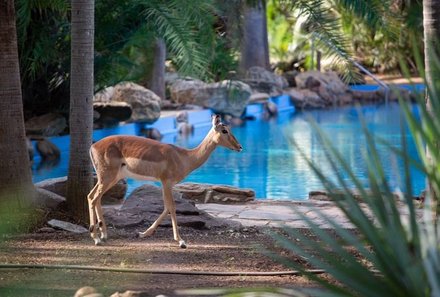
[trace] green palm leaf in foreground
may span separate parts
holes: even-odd
[[[323,172],[314,161],[306,157],[301,148],[292,140],[293,144],[321,180],[326,189],[338,207],[348,218],[357,230],[356,234],[346,231],[332,219],[317,211],[324,222],[333,227],[333,235],[322,229],[303,214],[298,213],[318,238],[318,242],[309,239],[295,229],[287,229],[288,237],[275,234],[274,238],[284,247],[305,258],[314,266],[325,269],[337,282],[331,281],[306,272],[304,268],[286,258],[276,257],[288,265],[300,270],[328,290],[315,292],[314,295],[359,296],[440,296],[440,234],[438,228],[438,218],[431,209],[432,201],[428,192],[425,202],[425,206],[418,219],[413,201],[409,166],[413,163],[426,174],[429,182],[436,192],[439,187],[439,152],[435,149],[440,138],[440,121],[435,115],[440,114],[439,99],[435,91],[429,90],[433,110],[429,113],[422,98],[419,99],[420,121],[412,114],[408,102],[400,102],[413,135],[422,161],[416,161],[409,154],[403,133],[404,127],[402,118],[402,149],[397,150],[390,147],[403,160],[405,171],[402,178],[408,185],[398,200],[384,177],[383,166],[389,166],[380,162],[375,144],[376,140],[364,124],[364,134],[367,140],[368,156],[363,156],[368,169],[369,189],[365,189],[341,154],[336,150],[331,141],[319,128],[316,123],[311,123],[319,134],[333,172]],[[401,217],[399,209],[406,209],[408,214],[405,218]],[[347,184],[343,176],[349,176],[354,187]],[[425,146],[431,150],[430,158],[426,157]],[[362,203],[354,197],[353,192],[359,193]],[[354,248],[355,252],[348,252],[346,247]],[[297,241],[288,238],[299,239],[300,246]],[[329,177],[337,177],[335,181]]]

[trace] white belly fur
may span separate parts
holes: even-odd
[[[120,173],[121,178],[127,177],[140,180],[155,181],[160,181],[156,178],[151,176],[145,175],[140,175],[132,172],[126,167],[128,166],[123,166],[121,169],[119,175]],[[135,160],[138,162],[145,163],[140,166],[147,166],[149,165],[148,162],[143,162],[139,160]],[[127,160],[127,161],[131,162],[135,161],[132,159],[131,160]]]

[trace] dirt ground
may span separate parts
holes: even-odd
[[[274,250],[296,262],[303,262],[300,258],[278,248],[267,230],[248,228],[236,230],[219,229],[215,230],[199,230],[188,228],[181,228],[181,234],[188,244],[188,249],[180,249],[172,239],[172,229],[160,227],[151,238],[137,238],[137,230],[118,230],[110,229],[108,242],[101,246],[94,246],[89,234],[75,235],[62,231],[46,233],[36,233],[4,238],[0,245],[0,263],[29,264],[81,265],[106,267],[190,271],[222,271],[226,272],[247,271],[284,271],[288,268],[264,255],[263,250]],[[131,273],[119,272],[85,271],[69,269],[56,270],[48,269],[0,269],[0,296],[73,296],[76,290],[84,286],[92,286],[106,297],[118,291],[135,290],[144,292],[145,296],[156,296],[162,294],[168,296],[177,296],[179,289],[206,288],[260,288],[264,287],[293,288],[316,287],[314,283],[301,276],[217,276]]]

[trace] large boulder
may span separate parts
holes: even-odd
[[[40,187],[36,187],[36,204],[41,208],[54,210],[59,209],[62,204],[66,201],[65,197],[59,195],[53,192]]]
[[[327,104],[317,93],[307,89],[290,88],[285,90],[285,94],[289,95],[293,104],[294,104],[296,108],[300,110],[314,108],[324,108]]]
[[[140,85],[130,82],[121,82],[113,87],[109,87],[95,94],[94,99],[94,108],[100,115],[100,120],[113,122],[116,121],[123,121],[128,120],[134,122],[154,123],[160,116],[161,106],[161,99],[153,92]]]
[[[55,178],[45,180],[35,184],[36,187],[52,192],[62,197],[66,197],[67,181],[67,177],[61,177]],[[127,184],[125,180],[120,180],[118,183],[105,193],[102,200],[104,204],[111,204],[120,203],[123,199],[127,191]],[[94,177],[94,183],[96,183],[96,177]]]
[[[207,84],[200,80],[191,78],[187,78],[175,79],[170,86],[170,96],[172,101],[177,103],[184,104],[198,104],[200,95],[200,90],[206,88]]]
[[[154,222],[163,211],[164,207],[161,188],[150,184],[145,184],[132,192],[127,198],[121,207],[117,209],[113,208],[108,208],[104,209],[108,224],[121,228],[142,225],[146,228]],[[193,202],[181,198],[179,193],[173,191],[173,196],[176,206],[177,221],[179,226],[185,226],[199,229],[220,226],[231,226],[229,222],[217,219],[198,209]],[[171,227],[171,222],[168,216],[160,226]]]
[[[248,104],[251,93],[251,88],[246,84],[240,81],[232,80],[227,80],[220,82],[208,84],[198,80],[192,79],[178,79],[170,86],[171,97],[174,102],[185,104],[192,104],[212,109],[215,113],[228,114],[236,117],[240,117]]]
[[[130,82],[121,82],[114,87],[114,93],[112,97],[112,101],[125,102],[131,105],[132,110],[131,121],[136,122],[154,123],[160,116],[161,107],[160,106],[161,101],[160,97],[153,92],[140,85]]]
[[[192,183],[182,183],[174,186],[174,191],[181,193],[183,198],[200,203],[218,203],[223,204],[244,203],[255,200],[255,191],[248,189],[242,189],[234,187],[223,185],[206,184]]]
[[[33,117],[25,122],[26,134],[32,136],[46,136],[44,137],[56,136],[62,133],[66,129],[67,125],[66,118],[61,115],[57,113],[50,113],[39,116]]]
[[[299,73],[295,78],[297,88],[302,89],[307,89],[318,94],[320,98],[324,101],[326,106],[348,104],[353,102],[353,97],[351,92],[348,87],[339,77],[336,72],[332,72],[309,71],[307,72]]]
[[[263,68],[261,67],[255,66],[249,68],[244,76],[241,80],[250,86],[254,91],[258,92],[267,93],[272,96],[276,96],[281,94],[283,89],[289,86],[289,84],[285,78]]]
[[[249,101],[251,93],[251,88],[246,84],[240,81],[230,80],[225,80],[225,81],[209,84],[204,90],[206,93],[205,98],[201,105],[212,110],[216,113],[232,115],[234,117],[240,117],[243,113]]]
[[[125,102],[118,102],[111,101],[107,102],[94,102],[93,105],[94,111],[98,113],[99,117],[98,116],[99,122],[103,126],[108,126],[116,124],[119,122],[126,121],[130,120],[132,115],[132,109],[131,105]]]

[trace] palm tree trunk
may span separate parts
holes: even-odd
[[[27,150],[24,121],[21,88],[17,45],[15,12],[13,0],[4,0],[0,2],[0,159],[0,211],[5,214],[19,214],[30,207],[35,193],[32,181],[31,167]],[[5,217],[1,215],[0,223],[5,223]]]
[[[435,60],[440,58],[440,0],[423,0],[423,16],[424,30],[425,62],[425,69],[426,83],[429,90],[435,90],[438,92],[440,89],[440,68]],[[437,193],[432,184],[428,183],[428,192],[431,199],[432,207],[434,213],[434,217],[438,218],[440,212],[439,193]],[[439,116],[434,114],[433,105],[437,106],[440,102],[436,102],[439,100],[438,96],[430,97],[427,91],[426,98],[427,110],[432,113],[432,117]],[[438,152],[432,152],[427,148],[427,156],[428,160],[432,160],[432,155]],[[440,146],[437,142],[437,148]]]
[[[161,38],[156,38],[153,48],[153,55],[152,68],[149,73],[147,80],[147,88],[154,92],[156,94],[163,100],[165,99],[165,72],[166,50],[166,46],[164,40]]]
[[[244,11],[243,37],[241,47],[240,73],[245,73],[250,67],[255,66],[263,67],[268,70],[270,69],[268,44],[266,10],[266,4],[265,0],[258,0],[253,5],[245,4]]]
[[[93,113],[94,67],[94,0],[72,0],[71,19],[71,69],[70,92],[70,154],[68,178],[67,191],[67,203],[72,215],[81,222],[86,222],[88,217],[87,195],[92,187],[92,168],[89,153],[89,149],[92,143],[93,119]]]

